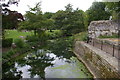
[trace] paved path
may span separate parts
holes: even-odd
[[[78,57],[79,59],[80,57],[80,61],[82,59],[81,56],[84,55],[84,50],[82,50],[82,47],[81,46],[85,47],[89,48],[90,50],[90,51],[94,52],[98,55],[104,60],[112,66],[110,67],[112,67],[118,71],[120,70],[120,63],[119,65],[120,60],[119,60],[115,57],[111,56],[113,55],[108,54],[104,51],[103,51],[100,49],[91,45],[84,42],[78,41],[77,41],[75,45],[75,52]],[[88,64],[85,66],[88,66],[89,71],[93,73],[92,74],[95,76],[93,77],[99,77],[96,73],[95,71],[94,73],[94,68],[91,67],[88,63],[89,62],[82,62]],[[80,45],[81,45],[80,47],[79,45]],[[82,53],[83,53],[83,54],[82,55]],[[84,60],[83,59],[83,61],[84,61]]]
[[[119,47],[115,47],[113,45],[105,44],[106,43],[102,44],[102,43],[98,41],[99,42],[93,41],[95,42],[90,41],[92,42],[87,43],[95,47],[104,51],[108,54],[112,55],[112,56],[117,58],[120,59],[120,52]],[[103,40],[107,40],[109,39],[105,39]],[[114,47],[114,49],[112,48]],[[116,42],[116,44],[117,44],[117,43]]]
[[[120,66],[119,62],[120,62],[120,60],[119,60],[115,57],[111,56],[113,55],[108,54],[104,51],[102,51],[102,50],[98,48],[83,42],[78,42],[79,45],[80,43],[86,45],[84,46],[89,47],[90,50],[94,50],[93,51],[104,59],[110,64],[114,67],[117,69],[115,70],[119,70]]]
[[[88,44],[84,43],[84,44],[92,50],[94,51],[100,56],[104,59],[110,64],[116,68],[116,70],[119,70],[118,65],[119,67],[118,62],[120,62],[120,60],[119,60],[111,55],[106,53],[106,52],[99,49]]]

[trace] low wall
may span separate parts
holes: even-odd
[[[117,41],[116,43],[105,39],[101,39],[96,38],[92,39],[90,42],[89,40],[89,44],[104,51],[108,54],[113,55],[111,56],[118,58],[116,59],[120,59],[120,52],[119,54],[120,50],[120,46]]]
[[[74,52],[79,59],[83,60],[86,65],[96,78],[120,78],[119,70],[118,59],[115,59],[117,58],[110,56],[112,55],[107,54],[103,51],[101,51],[101,50],[94,47],[86,43],[78,41],[76,41],[75,45]]]

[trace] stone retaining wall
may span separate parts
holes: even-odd
[[[118,60],[110,55],[109,54],[105,54],[105,52],[100,50],[100,49],[95,48],[90,45],[83,42],[77,41],[75,44],[74,52],[76,53],[77,57],[82,59],[87,65],[96,77],[97,78],[120,78],[119,69]]]

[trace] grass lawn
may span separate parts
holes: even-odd
[[[26,37],[28,35],[33,35],[35,33],[32,31],[26,32],[14,30],[4,30],[6,31],[5,34],[5,38],[13,38],[13,41],[16,41],[14,40],[20,38],[20,36]],[[60,30],[51,30],[54,32],[47,31],[45,32],[49,35],[53,35],[57,34],[58,35],[62,34]]]
[[[4,30],[6,31],[5,34],[5,38],[13,38],[13,41],[16,39],[20,38],[20,36],[26,37],[28,35],[33,35],[33,32],[22,32],[24,31],[20,32],[22,31],[12,30]]]
[[[20,36],[26,37],[28,35],[33,35],[35,33],[32,31],[26,32],[14,30],[6,30],[5,34],[5,38],[13,38],[13,41],[16,39],[20,38]],[[81,41],[85,39],[87,35],[87,32],[83,32],[79,33],[75,35],[74,34],[75,40],[79,41],[77,40]],[[60,35],[63,33],[59,30],[51,30],[54,32],[50,32],[49,30],[45,32],[49,35],[50,35],[54,36],[55,34]]]

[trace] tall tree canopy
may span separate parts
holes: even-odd
[[[45,12],[44,15],[45,18],[49,19],[53,18],[51,17],[56,13],[49,12]]]
[[[109,11],[111,14],[114,20],[115,19],[119,19],[120,17],[120,1],[118,2],[105,2],[107,11]]]
[[[19,27],[18,26],[18,24],[19,22],[24,20],[24,19],[21,13],[19,13],[16,11],[12,11],[9,9],[8,8],[9,6],[13,4],[18,5],[19,0],[18,2],[17,0],[15,1],[10,0],[6,3],[3,3],[2,6],[2,28],[5,29],[11,29]]]
[[[84,15],[83,17],[83,11],[78,9],[75,10],[73,9],[71,4],[67,4],[69,5],[65,6],[66,10],[65,11],[61,10],[60,10],[57,12],[56,13],[53,18],[55,21],[55,25],[57,29],[61,29],[63,31],[64,35],[69,35],[83,31],[85,27],[84,26],[84,17],[83,19]]]
[[[88,16],[88,23],[92,22],[91,21],[104,20],[108,20],[110,16],[110,13],[106,11],[105,7],[106,7],[105,3],[103,2],[93,2],[92,6],[86,11],[86,12]]]
[[[50,19],[45,18],[42,13],[40,5],[41,5],[40,1],[39,4],[38,2],[34,8],[30,8],[30,11],[27,11],[25,15],[25,21],[21,22],[20,25],[21,26],[20,29],[34,30],[35,34],[36,36],[36,34],[40,34],[46,30],[51,26],[52,26],[53,21]]]
[[[1,4],[2,8],[2,27],[3,39],[4,37],[4,29],[9,29],[18,28],[18,23],[22,21],[24,21],[24,19],[21,13],[19,13],[16,11],[12,11],[9,9],[8,8],[9,6],[13,4],[18,5],[19,0],[18,2],[17,0],[15,1],[10,0],[6,3]]]

